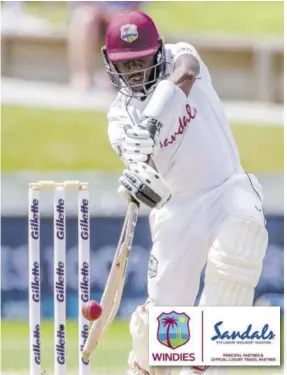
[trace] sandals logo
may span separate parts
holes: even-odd
[[[274,340],[276,335],[274,333],[269,327],[269,324],[264,324],[264,326],[259,329],[254,329],[251,323],[246,328],[242,330],[229,330],[225,328],[223,321],[218,321],[214,326],[215,335],[211,337],[211,340],[220,343],[224,341],[241,344],[243,340],[244,341],[250,344],[255,343],[263,343],[270,344],[272,340]]]
[[[182,136],[184,133],[187,127],[195,118],[197,114],[197,109],[194,107],[190,107],[189,103],[186,106],[186,113],[183,117],[179,118],[179,125],[177,131],[170,135],[161,142],[160,145],[161,148],[167,147],[172,144],[176,141],[178,136]]]
[[[168,347],[174,350],[175,349],[180,347],[186,344],[190,339],[190,331],[189,324],[190,318],[187,314],[183,313],[178,313],[174,311],[168,313],[163,313],[159,315],[157,319],[158,321],[158,327],[157,338],[159,342],[163,345]]]

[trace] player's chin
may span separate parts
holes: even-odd
[[[133,91],[138,92],[142,91],[144,87],[145,82],[144,81],[142,76],[141,79],[130,79],[128,82],[128,83],[132,89]]]
[[[142,92],[144,89],[144,84],[142,83],[138,84],[130,83],[130,87],[131,87],[133,92]]]
[[[143,91],[144,90],[144,86],[142,85],[135,87],[132,88],[133,92],[134,92],[138,93]]]

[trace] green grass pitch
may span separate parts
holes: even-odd
[[[129,334],[128,321],[124,321],[116,320],[111,326],[103,338],[98,347],[91,357],[91,364],[92,374],[126,374],[128,354],[131,346],[131,339]],[[29,368],[29,334],[27,322],[18,322],[2,321],[1,334],[2,343],[1,348],[1,359],[2,357],[1,370],[4,372],[10,372],[14,374],[27,373]],[[52,373],[53,369],[53,321],[44,321],[41,326],[42,356],[42,371],[46,371],[48,375]],[[76,373],[78,366],[78,327],[76,321],[67,321],[67,365],[68,373]],[[276,367],[256,368],[253,367],[235,368],[228,370],[228,375],[283,375],[283,364],[280,368]],[[281,336],[283,342],[283,325],[282,323]],[[281,345],[281,354],[283,359],[283,345]],[[176,368],[172,373],[177,373]]]
[[[124,372],[127,366],[127,358],[131,343],[128,327],[128,322],[117,320],[107,332],[97,349],[93,354],[91,362],[92,370],[97,370],[101,372],[114,372],[119,373]],[[17,372],[29,370],[29,334],[27,322],[16,322],[2,321],[2,344],[1,348],[2,366],[2,371],[12,371]],[[48,375],[53,369],[53,321],[44,321],[41,326],[41,341],[42,371],[46,370]],[[67,369],[74,372],[78,367],[78,326],[76,321],[67,321]]]
[[[6,172],[18,170],[37,170],[41,171],[66,170],[91,170],[118,171],[124,168],[119,158],[110,146],[107,134],[107,123],[106,114],[102,112],[89,111],[57,110],[9,106],[2,106],[2,171]],[[247,171],[258,172],[268,172],[283,171],[284,139],[284,127],[276,127],[240,126],[240,124],[233,124],[232,128],[239,147],[242,164]]]
[[[154,19],[161,34],[166,37],[169,35],[181,35],[182,39],[185,37],[191,38],[193,33],[215,33],[219,34],[259,35],[265,34],[284,35],[284,7],[283,2],[276,1],[258,2],[253,1],[237,2],[216,2],[194,1],[186,2],[178,1],[162,2],[151,1],[141,4],[141,9],[146,12]],[[60,1],[57,4],[48,2],[42,4],[39,1],[35,2],[25,2],[25,9],[31,14],[45,18],[57,26],[67,26],[70,15],[66,2]]]

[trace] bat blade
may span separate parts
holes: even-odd
[[[137,203],[132,200],[129,204],[119,242],[106,285],[101,301],[102,313],[101,317],[93,323],[83,349],[82,355],[85,360],[88,360],[91,354],[95,349],[101,337],[108,328],[114,319],[119,308],[123,291],[127,266],[129,254],[131,250],[135,229],[137,221],[139,208]]]

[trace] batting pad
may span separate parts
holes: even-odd
[[[264,226],[257,222],[251,220],[237,219],[233,219],[223,224],[209,252],[205,277],[205,284],[201,298],[200,305],[207,306],[250,306],[253,304],[254,290],[258,283],[262,268],[262,263],[266,252],[268,239],[268,233]]]

